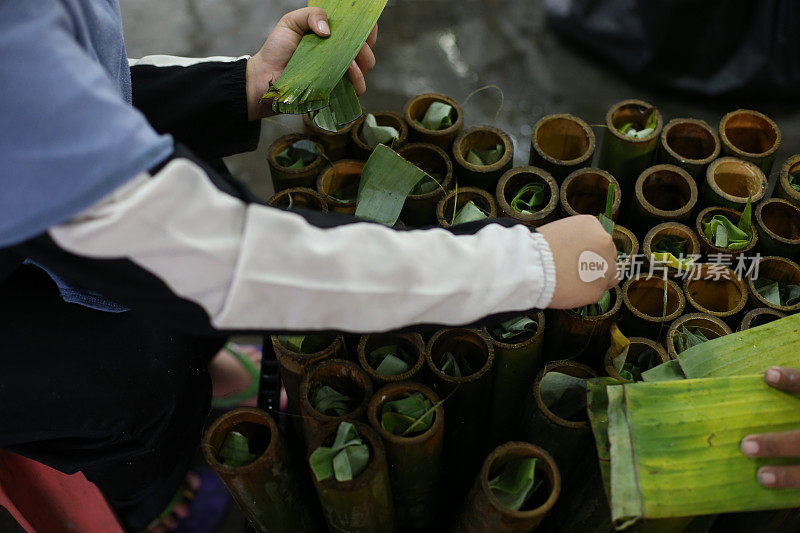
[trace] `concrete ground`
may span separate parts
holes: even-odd
[[[432,91],[445,93],[462,102],[473,90],[491,84],[501,88],[505,102],[495,121],[500,102],[499,92],[492,89],[475,95],[465,107],[467,125],[493,124],[509,133],[514,140],[517,165],[527,164],[532,126],[545,114],[567,112],[581,117],[591,124],[603,124],[606,111],[615,101],[638,97],[658,106],[665,118],[690,117],[704,119],[715,127],[726,112],[741,107],[757,108],[774,118],[782,130],[783,143],[776,162],[800,151],[800,109],[767,102],[700,99],[673,95],[640,86],[567,47],[545,27],[541,0],[391,0],[380,21],[380,33],[375,52],[379,63],[368,79],[368,91],[361,101],[365,110],[401,110],[406,99],[416,94]],[[187,56],[232,55],[252,54],[259,49],[269,31],[284,12],[304,6],[300,0],[121,0],[129,57],[158,53]],[[265,157],[266,147],[278,136],[301,129],[299,117],[283,117],[264,122],[261,143],[257,152],[233,157],[229,162],[234,174],[245,180],[266,200],[272,189]],[[241,520],[232,517],[225,531],[241,530]]]

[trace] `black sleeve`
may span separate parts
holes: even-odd
[[[246,94],[246,59],[229,62],[218,61],[197,63],[189,66],[168,66],[136,65],[131,67],[131,73],[134,105],[145,114],[151,124],[159,133],[170,134],[179,142],[186,145],[201,158],[209,160],[254,150],[258,144],[260,133],[260,121],[248,121]]]

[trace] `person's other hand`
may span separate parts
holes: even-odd
[[[559,220],[540,227],[537,231],[544,236],[550,246],[554,258],[556,270],[556,286],[553,298],[549,307],[555,309],[570,309],[598,302],[605,291],[617,285],[617,252],[612,238],[604,229],[597,217],[588,215],[578,215]],[[597,277],[591,281],[583,281],[579,272],[579,261],[586,259],[580,256],[585,252],[592,252],[608,265],[604,273],[596,272]]]
[[[247,94],[249,119],[254,120],[273,115],[270,101],[259,102],[261,97],[269,87],[270,82],[277,81],[297,48],[304,34],[311,31],[323,38],[329,37],[331,33],[325,10],[318,7],[307,7],[288,13],[282,17],[260,50],[247,61]],[[374,67],[376,61],[372,49],[376,42],[378,29],[376,24],[366,42],[349,68],[348,73],[356,91],[359,96],[366,91],[365,77]]]
[[[800,458],[800,429],[789,431],[751,435],[744,438],[741,444],[742,452],[749,457],[756,458]],[[800,465],[788,465],[784,466],[762,466],[758,471],[758,482],[766,488],[800,488]],[[774,388],[794,394],[800,394],[800,370],[787,368],[773,367],[765,372],[765,382]]]

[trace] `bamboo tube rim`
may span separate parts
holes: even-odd
[[[628,280],[623,284],[622,291],[623,304],[637,319],[646,321],[652,324],[659,324],[671,322],[681,315],[685,308],[686,302],[684,294],[680,287],[675,281],[654,276],[648,279],[647,275],[641,274]],[[652,291],[651,285],[658,285],[654,292],[662,296],[659,304],[663,310],[663,303],[664,281],[667,285],[667,311],[673,308],[673,312],[669,312],[664,317],[662,312],[658,315],[652,315],[641,310],[640,304],[634,305],[631,299],[631,292],[635,289],[646,289]],[[670,306],[670,298],[672,296],[678,300]]]
[[[511,169],[503,174],[498,182],[496,190],[496,199],[501,212],[506,215],[524,222],[535,222],[546,218],[556,211],[559,200],[559,193],[558,186],[554,178],[545,170],[531,166],[523,166]],[[538,183],[546,185],[549,190],[549,199],[545,207],[532,214],[526,214],[518,212],[511,207],[510,202],[518,191],[507,191],[512,185],[518,189],[528,183]]]
[[[611,308],[606,312],[600,315],[590,316],[581,316],[573,309],[564,310],[565,312],[579,318],[581,321],[588,322],[600,322],[605,320],[618,314],[622,306],[622,294],[619,286],[615,286],[609,289],[608,288],[614,302]]]
[[[313,161],[302,168],[294,169],[282,166],[276,161],[276,156],[284,150],[300,140],[309,140],[315,143],[319,149],[325,150],[319,138],[313,135],[297,133],[292,133],[278,138],[267,148],[267,155],[269,164],[275,167],[288,176],[301,176],[307,174],[311,171],[319,171],[325,162],[326,158],[318,153]]]
[[[500,513],[513,519],[528,520],[546,516],[555,505],[560,495],[562,486],[561,474],[554,459],[546,450],[527,442],[511,441],[496,448],[489,455],[484,462],[479,473],[481,490],[494,508]],[[499,469],[513,459],[532,457],[538,459],[537,464],[543,464],[542,468],[549,481],[550,494],[543,504],[536,508],[528,510],[513,510],[502,505],[493,493],[489,486],[489,482]]]
[[[688,244],[685,257],[701,255],[700,243],[698,238],[694,231],[687,225],[675,222],[666,222],[655,226],[647,233],[642,243],[643,249],[643,254],[648,261],[651,261],[652,253],[652,246],[657,237],[662,236],[674,236],[686,239]],[[673,274],[677,272],[677,269],[667,265],[667,272]]]
[[[689,215],[696,205],[698,200],[698,189],[695,181],[688,172],[677,166],[669,164],[659,164],[648,168],[640,174],[635,183],[635,195],[638,203],[647,211],[654,216],[661,217],[681,218]],[[650,187],[648,183],[662,176],[677,177],[677,181],[673,180],[671,185],[680,189],[680,198],[683,203],[678,209],[663,209],[664,205],[658,206],[654,204],[654,198],[649,192]]]
[[[388,384],[376,391],[369,403],[367,414],[369,423],[382,439],[391,443],[407,446],[423,443],[440,431],[444,423],[444,409],[437,394],[430,388],[420,383],[407,381]],[[380,422],[379,417],[382,408],[386,403],[408,397],[418,391],[435,406],[433,420],[430,427],[420,434],[408,436],[396,435],[386,430]]]
[[[776,123],[770,118],[764,114],[754,110],[739,109],[728,113],[721,119],[719,129],[722,142],[728,150],[740,157],[761,158],[768,157],[776,152],[781,142],[781,133]],[[738,138],[735,143],[730,137],[733,132],[728,129],[738,121],[745,122],[749,121],[753,122],[753,127],[764,133],[766,142],[770,143],[768,148],[757,151],[750,150],[753,146]]]
[[[293,188],[285,189],[275,194],[268,200],[267,205],[283,209],[288,209],[288,195],[296,195],[306,200],[308,205],[312,204],[316,202],[316,206],[310,207],[301,206],[300,208],[316,210],[326,213],[328,212],[328,207],[322,195],[316,191],[312,189],[304,187],[295,187]],[[287,201],[284,203],[285,198]]]
[[[702,120],[690,118],[677,118],[668,122],[661,132],[661,140],[663,149],[673,158],[683,163],[701,166],[705,165],[716,159],[719,155],[721,151],[721,145],[719,137],[716,131],[706,122]],[[712,145],[710,150],[705,146],[702,147],[706,155],[702,157],[691,157],[683,154],[674,144],[677,144],[675,137],[679,137],[684,132],[679,130],[687,130],[698,135],[693,136],[701,143],[710,140]],[[703,139],[700,139],[704,134],[708,136]],[[701,155],[699,153],[690,155]]]
[[[623,141],[634,144],[646,144],[657,138],[660,134],[663,127],[663,119],[661,114],[657,107],[638,99],[629,99],[618,102],[611,107],[606,114],[606,125],[611,134]],[[626,112],[629,108],[637,108],[640,114],[651,109],[657,114],[657,125],[653,132],[645,138],[639,139],[634,139],[623,134],[616,128],[625,123],[621,120],[618,120],[617,114]],[[644,126],[643,122],[640,127]]]
[[[386,467],[386,460],[385,449],[382,442],[375,431],[369,425],[356,421],[347,421],[354,425],[357,432],[369,449],[370,453],[370,460],[366,468],[356,477],[348,481],[337,481],[334,475],[321,481],[317,480],[311,471],[311,476],[316,484],[326,489],[338,491],[352,491],[364,488],[378,475],[381,467]],[[306,465],[309,465],[310,458],[314,451],[322,446],[329,446],[334,441],[340,422],[333,422],[322,427],[319,432],[310,442],[306,458]]]
[[[756,224],[772,239],[778,242],[789,245],[800,245],[800,208],[788,201],[780,198],[771,198],[756,206],[754,214],[755,214]],[[773,218],[777,218],[781,222],[786,221],[790,223],[793,222],[797,230],[797,238],[789,238],[777,233],[775,226],[771,223]],[[770,217],[765,220],[765,216]]]
[[[695,231],[703,246],[704,245],[715,253],[724,255],[739,256],[744,255],[756,247],[758,240],[758,235],[754,227],[750,227],[752,235],[750,243],[743,249],[734,251],[714,245],[707,237],[703,229],[703,223],[706,219],[710,219],[715,215],[720,214],[725,216],[733,223],[737,225],[741,217],[742,213],[730,208],[719,206],[712,206],[704,209],[699,213],[695,221]]]
[[[625,227],[617,224],[615,224],[612,238],[618,251],[622,251],[628,256],[623,263],[624,264],[632,261],[633,256],[637,255],[639,251],[639,242],[635,235],[632,231]],[[620,250],[620,243],[624,244],[624,249]]]
[[[537,329],[529,338],[521,342],[515,343],[509,343],[498,340],[491,335],[489,325],[482,326],[481,330],[490,340],[493,344],[500,348],[508,350],[514,350],[523,349],[533,344],[542,338],[545,332],[545,313],[540,310],[535,310],[524,314],[529,318],[537,322]]]
[[[759,278],[766,272],[768,278],[780,282],[790,282],[794,284],[800,285],[800,265],[792,260],[783,257],[775,256],[767,256],[760,259],[759,266]],[[792,313],[800,310],[800,302],[790,306],[777,306],[767,301],[756,289],[752,276],[748,276],[745,281],[750,295],[758,305],[760,307],[765,307],[787,313]],[[778,270],[778,277],[774,275],[775,270]]]
[[[588,161],[594,154],[596,143],[595,134],[585,121],[571,114],[553,114],[542,117],[535,125],[531,137],[531,145],[534,151],[543,159],[551,164],[563,166],[574,166]],[[576,156],[568,158],[552,155],[558,150],[548,144],[541,142],[540,136],[545,134],[547,129],[554,127],[554,124],[568,124],[567,128],[575,130],[571,133],[583,133],[579,147],[580,153],[568,149],[566,137],[567,133],[563,132],[557,135],[564,138],[560,148],[568,154]]]
[[[786,160],[782,167],[779,180],[779,184],[783,191],[789,198],[795,202],[800,203],[800,191],[798,191],[791,186],[789,182],[789,175],[791,172],[800,171],[800,154],[792,156]]]
[[[279,364],[296,373],[302,372],[303,367],[310,365],[317,361],[331,356],[344,347],[344,338],[340,335],[325,335],[333,337],[332,341],[323,349],[313,353],[307,354],[296,352],[282,345],[275,334],[270,337]]]
[[[358,362],[365,373],[374,381],[382,383],[390,383],[410,380],[421,371],[425,364],[425,344],[421,335],[417,333],[380,333],[374,334],[362,335],[359,341],[357,352]],[[377,373],[376,369],[372,367],[367,358],[367,346],[371,341],[379,342],[384,339],[393,339],[397,339],[397,344],[416,354],[416,360],[409,370],[401,374],[391,376]],[[382,346],[393,343],[387,341],[380,344]]]
[[[362,140],[361,135],[363,125],[366,119],[367,114],[371,114],[375,117],[376,121],[379,126],[391,126],[398,130],[399,136],[388,146],[393,149],[403,145],[407,141],[408,135],[408,125],[404,119],[397,113],[392,111],[378,111],[380,112],[365,113],[354,122],[350,134],[352,143],[359,149],[366,152],[371,153],[375,148],[368,145]]]
[[[438,202],[436,208],[436,214],[439,224],[443,227],[450,227],[453,216],[445,217],[445,214],[449,207],[448,203],[458,195],[454,206],[456,210],[471,200],[476,203],[478,207],[489,213],[489,218],[497,218],[497,208],[494,196],[484,190],[477,187],[462,187],[448,191]]]
[[[667,332],[664,342],[670,359],[674,360],[678,358],[679,354],[675,351],[673,339],[679,328],[683,326],[687,328],[698,328],[697,323],[703,324],[699,328],[704,335],[711,340],[733,333],[731,329],[721,318],[704,313],[689,313],[680,317],[673,322]],[[708,332],[712,332],[717,336],[709,338]]]
[[[642,337],[629,337],[630,345],[626,363],[631,356],[635,356],[648,348],[653,350],[661,363],[665,363],[670,360],[666,351],[660,343],[650,339]],[[624,380],[614,367],[613,362],[615,355],[612,351],[612,348],[608,348],[604,360],[605,370],[609,376],[619,380]],[[640,350],[635,353],[630,353],[635,345]]]
[[[608,172],[599,168],[593,167],[589,167],[576,170],[567,176],[561,185],[559,194],[562,208],[569,216],[584,214],[596,215],[604,211],[607,193],[602,198],[602,203],[598,196],[598,209],[583,209],[579,211],[574,207],[568,197],[568,195],[573,184],[588,180],[593,177],[595,182],[598,179],[606,181],[606,192],[609,185],[613,183],[615,186],[614,200],[612,206],[612,212],[615,220],[617,216],[622,202],[622,193],[621,188],[617,180]]]
[[[439,93],[424,93],[415,96],[409,99],[404,106],[404,118],[410,128],[421,135],[443,137],[454,134],[464,127],[464,113],[462,108],[456,100],[446,95]],[[456,119],[449,128],[439,130],[430,130],[419,126],[413,121],[422,119],[429,106],[435,102],[440,102],[451,106],[456,114]]]
[[[740,324],[737,329],[737,333],[743,331],[766,324],[766,323],[786,317],[786,314],[774,309],[765,307],[760,307],[749,311],[745,314]],[[762,316],[770,316],[774,318],[767,322],[760,324],[753,324]]]
[[[476,382],[480,380],[489,373],[494,362],[494,351],[492,343],[480,330],[464,328],[450,328],[437,331],[427,343],[425,353],[426,365],[435,378],[449,384],[460,385]],[[473,344],[476,348],[485,352],[486,357],[482,366],[473,373],[467,376],[457,377],[444,374],[434,360],[434,350],[441,338],[448,336],[461,336],[461,341]],[[438,362],[440,354],[437,354],[436,358]],[[471,340],[466,339],[471,336]]]
[[[347,208],[355,208],[355,203],[344,202],[334,197],[333,194],[344,186],[349,185],[353,182],[360,183],[361,176],[365,163],[362,161],[351,159],[345,159],[336,161],[322,170],[317,179],[317,190],[329,206],[333,206]]]
[[[493,126],[483,125],[468,129],[459,134],[456,138],[453,145],[453,153],[456,164],[470,171],[476,173],[489,174],[500,170],[513,162],[514,148],[512,140],[507,133]],[[490,165],[474,165],[466,160],[467,152],[474,147],[481,149],[493,149],[497,144],[502,144],[504,148],[503,156],[496,162]],[[476,137],[494,138],[494,144],[490,145],[489,142],[477,141]]]
[[[301,412],[314,413],[316,418],[323,423],[348,420],[361,418],[366,411],[368,404],[373,392],[372,382],[368,375],[357,365],[348,360],[340,359],[330,359],[313,365],[303,377],[300,384],[300,398]],[[358,389],[363,396],[353,410],[343,415],[337,416],[327,415],[316,410],[311,403],[309,396],[313,394],[312,387],[312,382],[316,380],[322,385],[322,377],[338,377],[340,382],[351,380],[356,386],[346,391],[335,389],[342,393],[351,393],[353,389]],[[347,375],[340,372],[342,368],[347,368]],[[333,374],[326,376],[319,376],[327,371]]]
[[[700,264],[699,271],[701,276],[716,270],[720,271],[720,280],[706,279],[695,279],[689,276],[684,282],[684,290],[687,302],[699,312],[720,318],[728,318],[734,316],[743,310],[748,300],[748,292],[744,281],[729,267],[719,264]],[[739,294],[735,301],[735,305],[731,306],[730,291],[728,291],[728,309],[724,311],[713,309],[709,306],[709,301],[702,298],[697,298],[697,291],[692,289],[694,285],[696,289],[706,288],[716,295],[720,294],[724,290],[716,284],[723,284],[729,288],[733,288]],[[704,300],[703,304],[700,299]]]
[[[416,195],[409,194],[409,198],[416,200],[431,199],[441,194],[449,189],[453,180],[453,164],[450,158],[444,150],[437,146],[429,143],[413,143],[402,146],[396,153],[423,171],[428,172],[428,170],[416,162],[410,153],[415,151],[430,152],[443,163],[444,169],[444,177],[440,183],[441,186],[430,192]]]
[[[319,137],[328,137],[345,136],[349,134],[356,122],[356,120],[347,124],[336,132],[332,132],[319,127],[310,117],[308,113],[302,115],[303,126],[307,128],[312,132],[311,135],[315,135]]]
[[[542,414],[552,422],[559,426],[572,429],[580,429],[589,427],[588,414],[585,420],[577,421],[573,421],[562,418],[551,411],[541,398],[540,386],[543,378],[546,374],[552,371],[556,371],[581,379],[589,379],[598,377],[598,374],[589,366],[569,360],[563,360],[549,362],[540,370],[535,379],[533,385],[533,393],[537,406]]]
[[[725,184],[719,181],[723,171],[738,176],[738,179],[742,179],[752,204],[754,205],[762,200],[766,194],[767,182],[764,172],[756,165],[750,162],[733,157],[722,157],[712,162],[706,172],[706,183],[718,196],[730,202],[745,205],[748,200],[748,196],[742,196],[733,193],[731,187],[735,185],[726,179]],[[723,187],[729,190],[724,190]]]
[[[206,462],[216,471],[229,475],[244,473],[260,469],[273,462],[277,459],[280,434],[277,425],[272,417],[267,413],[255,407],[240,407],[223,414],[212,423],[204,435],[201,444]],[[218,460],[217,454],[227,434],[243,424],[250,424],[266,428],[267,432],[268,443],[264,451],[252,462],[239,467],[227,465]]]

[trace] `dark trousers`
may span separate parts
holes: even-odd
[[[43,272],[32,266],[22,266],[0,285],[0,446],[67,473],[80,471],[100,488],[127,528],[141,529],[162,511],[176,493],[194,457],[209,408],[211,393],[207,364],[224,340],[194,337],[172,331],[133,311],[117,314],[106,313],[63,302],[53,281]]]

